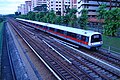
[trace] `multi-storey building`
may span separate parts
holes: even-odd
[[[43,4],[46,4],[47,6],[47,0],[31,0],[32,6],[31,7],[32,11],[33,11],[35,7],[40,6]]]
[[[77,0],[48,0],[47,3],[48,10],[54,10],[56,12],[60,11],[62,16],[63,14],[64,16],[64,12],[66,7],[73,8],[77,8]]]
[[[25,1],[25,14],[27,14],[30,10],[31,12],[31,1]]]
[[[21,12],[21,14],[25,14],[25,4],[21,4],[19,7],[19,12]]]
[[[120,7],[120,0],[35,0],[31,0],[31,2],[30,1],[26,1],[24,6],[22,3],[22,5],[18,7],[18,11],[22,13],[23,14],[24,14],[30,11],[34,11],[32,10],[37,6],[42,6],[40,5],[45,4],[47,5],[47,9],[50,10],[54,10],[55,12],[55,13],[59,12],[62,14],[60,15],[64,15],[65,14],[65,10],[67,7],[72,8],[76,8],[78,10],[77,15],[77,17],[81,16],[81,9],[82,11],[85,7],[88,11],[88,16],[91,17],[96,17],[97,14],[96,11],[98,8],[100,4],[104,4],[108,5],[106,6],[110,8],[113,7]],[[111,1],[111,3],[109,2]],[[30,6],[31,3],[31,7]]]
[[[91,17],[96,17],[97,14],[96,11],[99,7],[99,5],[104,4],[106,4],[108,8],[115,7],[120,7],[120,0],[115,0],[117,1],[114,0],[77,0],[77,5],[78,15],[76,16],[80,16],[81,14],[81,10],[85,8],[88,10],[88,16]],[[111,1],[111,3],[109,2]]]
[[[18,8],[17,12],[20,13],[21,13],[21,6],[18,6]]]

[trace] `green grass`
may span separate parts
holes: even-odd
[[[2,53],[2,39],[3,27],[3,23],[4,22],[0,23],[0,53]]]
[[[120,53],[120,38],[116,37],[112,37],[106,36],[103,35],[103,46],[101,47],[106,48],[108,49],[110,45],[111,49],[112,50],[113,50],[119,53]]]

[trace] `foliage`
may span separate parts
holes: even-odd
[[[46,21],[44,22],[53,23],[51,24],[55,23],[55,20],[56,16],[53,10],[49,12],[46,14],[47,15],[43,17],[47,19],[45,19]]]
[[[61,16],[56,16],[55,23],[56,24],[60,25],[62,23],[62,19]]]
[[[47,14],[44,12],[38,12],[37,14],[36,12],[35,19],[35,20],[39,21],[43,21],[43,17]]]
[[[105,14],[106,15],[104,19],[105,19],[104,25],[105,23],[104,28],[104,34],[107,35],[112,36],[116,36],[117,29],[120,28],[120,9],[118,8],[113,8],[115,9],[107,10]]]
[[[74,27],[76,23],[77,19],[76,15],[74,14],[72,15],[71,15],[69,23],[70,26]]]
[[[97,15],[98,19],[104,19],[106,10],[106,6],[107,5],[103,4],[98,8],[97,12],[99,13]]]
[[[33,12],[29,12],[27,15],[29,20],[35,20],[35,13]]]
[[[17,16],[21,15],[21,12],[15,12],[16,17]]]
[[[80,17],[78,18],[78,22],[79,26],[83,29],[87,29],[88,17],[87,13],[88,15],[88,10],[84,9],[80,12],[82,13]]]
[[[3,22],[3,18],[0,18],[0,23]]]
[[[97,15],[98,19],[104,19],[104,24],[103,31],[105,32],[102,32],[106,35],[111,36],[116,36],[117,29],[119,28],[120,22],[120,9],[118,8],[114,8],[110,10],[108,10],[106,9],[106,5],[101,5],[97,11],[98,11],[98,17]]]
[[[19,18],[28,19],[28,16],[26,15],[19,15]]]

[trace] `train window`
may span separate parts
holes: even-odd
[[[86,41],[86,36],[81,35],[81,40]]]
[[[65,32],[62,30],[57,29],[57,32],[63,34]]]
[[[86,37],[86,41],[84,42],[89,42],[89,37]]]
[[[77,35],[77,39],[81,40],[81,35]]]
[[[72,37],[76,38],[77,34],[69,32],[67,32],[67,35]]]
[[[46,30],[49,30],[47,26],[46,25]]]
[[[99,34],[94,34],[96,35],[92,35],[91,38],[91,43],[96,42],[102,41],[102,36]]]
[[[67,35],[67,31],[64,31],[64,34]]]
[[[45,27],[44,25],[44,29],[47,29],[46,25]]]
[[[54,28],[50,28],[50,30],[54,31]]]

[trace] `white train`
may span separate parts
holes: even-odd
[[[89,49],[94,48],[101,47],[103,43],[102,38],[102,37],[101,33],[88,30],[84,30],[70,27],[63,26],[59,25],[46,23],[34,21],[28,20],[17,18],[16,19],[20,22],[21,22],[25,24],[32,24],[34,28],[44,31],[48,33],[56,36],[69,41],[78,45],[85,47]]]

